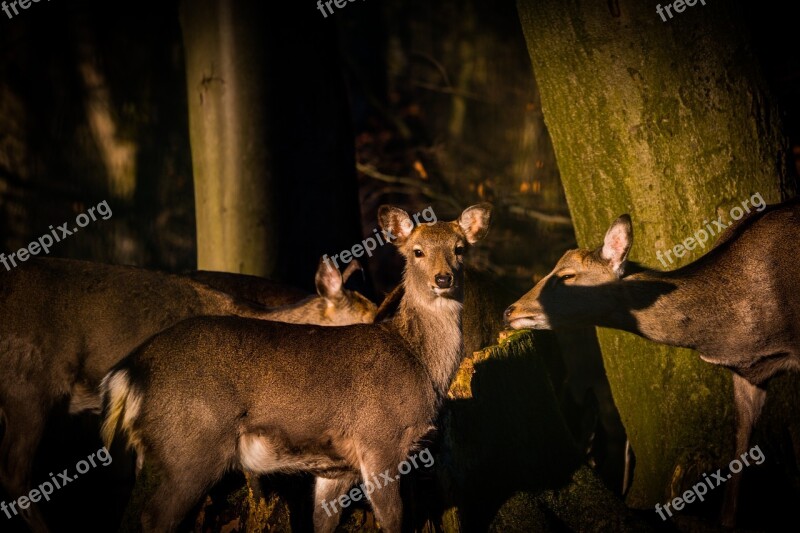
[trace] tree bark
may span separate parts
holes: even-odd
[[[358,192],[355,174],[354,145],[346,91],[340,69],[335,27],[310,5],[283,5],[280,18],[270,5],[252,1],[234,2],[202,0],[182,3],[181,20],[184,36],[197,221],[198,269],[262,275],[313,290],[313,278],[320,256],[349,249],[360,241]]]
[[[518,11],[541,94],[544,117],[551,136],[580,246],[598,247],[610,222],[621,213],[632,214],[635,239],[630,259],[661,269],[655,253],[671,248],[720,215],[726,221],[730,209],[757,192],[770,204],[788,195],[791,187],[785,175],[786,145],[781,134],[777,111],[770,101],[748,40],[741,2],[697,4],[664,23],[652,4],[634,1],[584,2],[553,0],[518,0]],[[651,507],[731,458],[733,435],[731,378],[729,372],[702,362],[695,353],[654,344],[630,334],[601,329],[598,333],[613,394],[636,456],[635,478],[627,499],[630,506]],[[699,247],[666,269],[674,269],[704,254]]]
[[[192,154],[195,184],[198,268],[266,276],[274,272],[277,253],[276,240],[273,232],[275,211],[268,193],[272,186],[272,177],[265,103],[263,69],[257,67],[265,61],[265,49],[253,2],[228,3],[215,0],[201,0],[183,4],[180,15],[184,38]]]

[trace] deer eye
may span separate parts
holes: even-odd
[[[565,281],[568,280],[573,279],[576,277],[574,273],[568,273],[570,274],[565,274],[559,277],[560,282],[561,281]]]
[[[425,255],[423,251],[419,249],[415,249],[414,252],[414,256],[418,258],[424,257],[424,255]]]
[[[463,255],[465,250],[464,246],[459,245],[455,247],[455,254],[461,256],[459,255]]]

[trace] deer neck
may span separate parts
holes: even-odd
[[[464,352],[462,332],[462,300],[442,298],[415,298],[406,291],[400,303],[398,311],[392,322],[397,331],[426,369],[439,397],[444,397],[463,358]]]
[[[328,308],[327,303],[324,299],[317,296],[309,296],[299,302],[268,310],[256,317],[265,320],[293,323],[314,323],[326,317],[328,313]]]
[[[702,342],[704,337],[712,333],[709,328],[707,307],[700,299],[704,289],[699,286],[700,278],[680,271],[664,272],[646,270],[626,277],[608,287],[611,293],[607,295],[615,304],[615,311],[609,313],[601,320],[599,325],[628,331],[637,334],[653,341],[674,346],[697,349]]]

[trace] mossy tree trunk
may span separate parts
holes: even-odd
[[[740,1],[699,3],[664,23],[652,4],[631,0],[584,2],[553,0],[518,0],[518,11],[541,95],[544,117],[552,139],[580,246],[598,246],[609,223],[622,212],[632,214],[635,238],[631,259],[660,269],[655,252],[672,248],[717,216],[728,217],[731,208],[759,192],[768,203],[779,201],[789,186],[784,177],[785,147],[774,106],[769,101],[749,43]],[[733,441],[731,376],[726,370],[703,363],[693,352],[657,345],[630,334],[609,330],[598,330],[605,364],[616,402],[636,456],[636,472],[628,497],[629,505],[644,507],[665,501],[665,496],[729,459]],[[697,259],[704,251],[699,247],[668,267],[672,269]]]

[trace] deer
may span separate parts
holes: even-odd
[[[274,308],[294,304],[310,296],[306,291],[258,276],[215,271],[198,270],[189,272],[183,275],[208,286],[218,291],[234,296],[244,302],[255,304],[268,308]],[[358,261],[352,261],[342,273],[343,282],[347,281],[351,274],[361,268]]]
[[[727,368],[732,372],[733,396],[736,418],[736,453],[739,458],[747,452],[752,433],[766,399],[766,385],[777,373],[800,370],[800,261],[800,201],[796,200],[765,206],[727,228],[708,252],[693,262],[671,272],[646,269],[626,260],[634,239],[630,215],[622,215],[611,224],[599,249],[571,249],[559,260],[554,269],[504,312],[504,321],[513,329],[551,329],[597,326],[624,330],[659,343],[696,350],[704,361]],[[734,526],[741,475],[735,472],[727,484],[720,517],[723,525]]]
[[[468,357],[488,346],[496,344],[500,335],[504,329],[503,312],[515,297],[514,293],[502,284],[491,273],[467,265],[464,272],[465,280],[465,290],[462,316],[465,353]],[[377,309],[376,322],[392,317],[397,310],[403,293],[403,287],[401,283],[387,293]]]
[[[110,444],[118,433],[136,453],[138,466],[146,462],[159,480],[146,499],[140,516],[142,531],[173,531],[196,502],[227,471],[236,469],[255,474],[308,472],[315,476],[313,521],[315,533],[333,532],[340,516],[324,504],[335,501],[361,479],[368,480],[379,474],[393,480],[399,479],[398,466],[433,428],[450,384],[464,356],[461,319],[464,290],[463,265],[465,250],[486,235],[491,215],[490,204],[479,204],[466,208],[456,221],[414,224],[406,210],[384,205],[378,211],[380,227],[394,237],[393,243],[404,257],[403,294],[397,313],[388,321],[331,328],[260,321],[233,317],[197,317],[186,320],[153,337],[118,364],[103,378],[103,440]],[[394,533],[401,531],[402,503],[397,483],[391,483],[366,495],[383,530]]]
[[[14,500],[30,490],[33,459],[47,421],[54,413],[66,411],[70,414],[100,411],[99,384],[104,375],[121,359],[151,336],[187,318],[200,315],[223,315],[244,316],[264,320],[280,320],[327,325],[373,322],[377,307],[360,294],[344,288],[345,279],[360,267],[352,261],[343,274],[321,261],[315,278],[318,294],[285,306],[269,309],[253,305],[187,277],[136,268],[54,258],[35,258],[19,268],[0,274],[0,366],[3,376],[0,384],[0,452],[0,487]],[[207,283],[222,283],[245,298],[256,288],[256,298],[265,298],[269,288],[277,299],[296,294],[293,290],[245,276],[237,288],[236,274],[204,273],[203,277]],[[31,506],[22,514],[33,531],[48,531],[38,508]]]
[[[359,292],[347,289],[344,285],[353,273],[363,269],[357,260],[350,261],[341,274],[335,267],[320,259],[315,278],[317,294],[303,297],[304,292],[277,282],[254,276],[208,271],[197,271],[187,275],[192,279],[233,296],[244,302],[267,307],[261,319],[283,322],[329,326],[339,326],[358,323],[370,323],[374,321],[377,311],[377,306]]]

